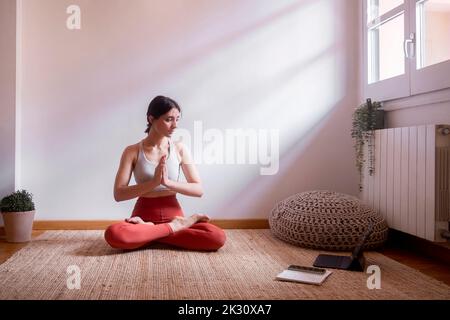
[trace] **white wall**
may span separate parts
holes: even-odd
[[[130,215],[134,201],[115,203],[112,195],[113,183],[123,148],[144,138],[145,116],[148,103],[157,94],[169,95],[179,102],[184,111],[181,127],[193,131],[195,121],[202,121],[204,130],[214,128],[223,132],[227,129],[278,129],[280,140],[280,169],[277,175],[261,176],[258,165],[198,164],[206,192],[202,199],[179,196],[186,213],[204,212],[215,218],[227,219],[246,218],[266,218],[276,201],[298,192],[315,189],[328,189],[356,195],[358,191],[358,177],[354,165],[353,143],[350,137],[351,113],[358,103],[358,1],[338,0],[233,0],[177,0],[171,1],[127,0],[28,0],[23,3],[23,39],[21,138],[18,146],[22,152],[20,185],[34,193],[37,208],[36,219],[118,219]],[[66,25],[66,7],[75,3],[81,7],[81,30],[67,30]]]
[[[0,3],[0,95],[0,113],[1,117],[0,126],[0,199],[14,191],[15,175],[15,125],[16,61],[16,4],[15,0],[2,0]],[[0,214],[0,225],[3,225],[2,218]]]
[[[417,106],[390,111],[386,115],[386,127],[392,128],[395,127],[405,127],[429,124],[450,124],[450,100],[445,102],[442,102]]]

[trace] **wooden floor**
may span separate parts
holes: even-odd
[[[14,253],[18,251],[27,245],[29,243],[8,243],[4,238],[0,238],[0,264],[1,264],[11,257]],[[33,230],[32,235],[33,238],[35,238],[44,232],[46,232],[42,230]]]
[[[411,267],[419,271],[436,279],[445,283],[450,286],[450,267],[449,265],[435,259],[429,257],[423,256],[413,252],[407,251],[401,248],[389,247],[379,250],[379,252],[403,264]]]
[[[445,283],[450,286],[450,265],[440,260],[420,254],[409,249],[408,250],[403,247],[388,243],[386,247],[379,250],[379,252],[403,264],[411,267],[425,274]],[[0,264],[4,262],[16,252],[26,246],[28,243],[21,243],[19,244],[6,242],[4,239],[0,238]],[[33,239],[46,231],[43,230],[33,230]],[[444,244],[443,247],[450,248],[449,244]]]
[[[419,271],[445,283],[450,286],[450,242],[431,242],[406,233],[391,229],[389,229],[389,233],[388,240],[384,248],[377,251],[401,263],[409,266]]]

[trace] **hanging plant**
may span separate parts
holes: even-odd
[[[355,140],[354,146],[356,155],[356,166],[360,177],[359,188],[362,192],[363,168],[365,162],[364,155],[364,146],[367,142],[368,150],[368,158],[369,162],[368,167],[369,175],[373,176],[375,170],[374,167],[375,160],[374,155],[374,149],[375,145],[374,138],[374,130],[384,128],[384,111],[380,109],[382,107],[380,102],[372,101],[368,98],[365,103],[361,104],[354,112],[353,115],[351,135]]]

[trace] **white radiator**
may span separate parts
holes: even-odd
[[[385,218],[390,228],[398,230],[432,241],[445,241],[440,236],[440,231],[444,229],[448,230],[448,223],[450,219],[450,191],[449,187],[450,173],[450,125],[425,125],[424,126],[384,129],[375,131],[375,153],[374,174],[370,176],[368,170],[368,159],[365,160],[362,200]]]

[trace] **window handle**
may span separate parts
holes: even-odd
[[[409,38],[404,41],[404,53],[406,58],[412,58],[414,57],[415,47],[415,35],[414,33],[410,33]],[[409,50],[410,46],[411,44],[413,48],[411,56],[409,53],[411,51]]]

